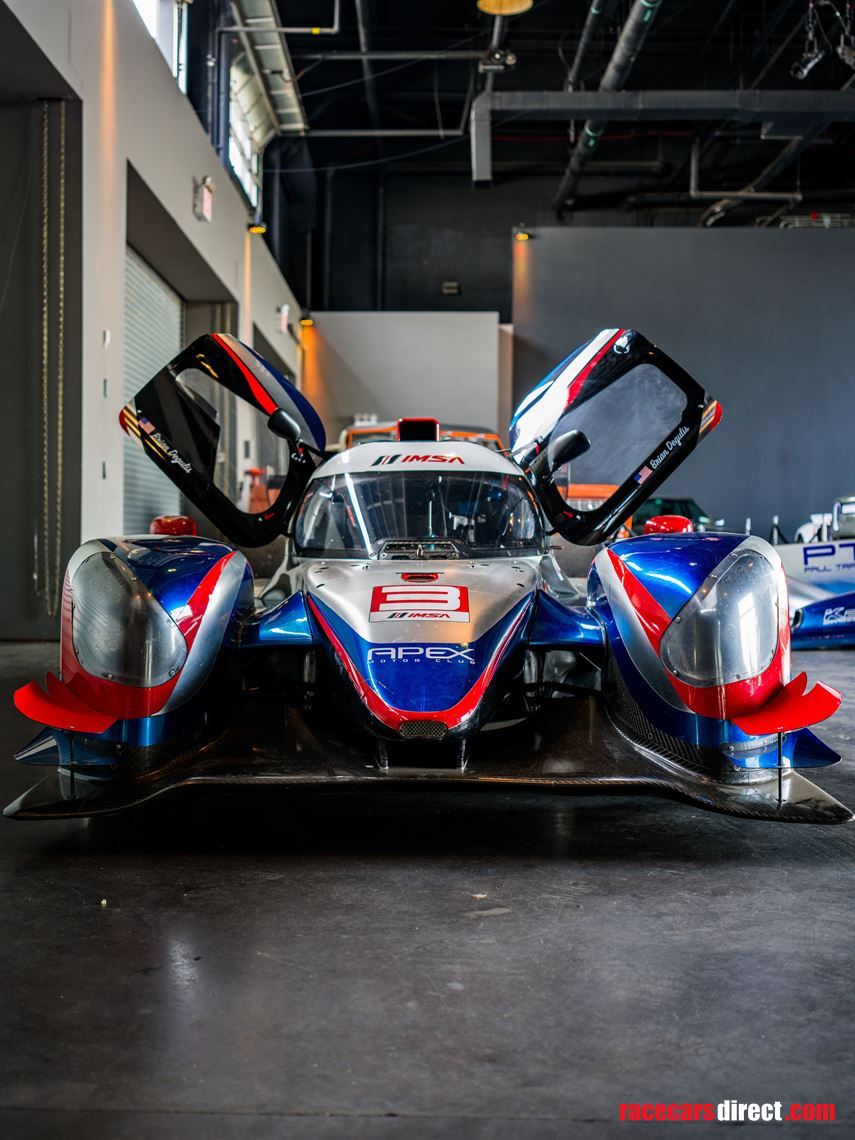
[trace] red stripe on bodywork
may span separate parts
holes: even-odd
[[[277,409],[277,404],[261,384],[258,379],[222,337],[217,334],[212,334],[213,338],[236,363],[244,376],[256,401],[268,415],[272,415]]]
[[[704,411],[699,434],[701,438],[713,430],[718,425],[722,418],[722,407],[718,401],[713,400]]]
[[[227,564],[235,555],[237,551],[233,551],[217,562],[206,574],[186,604],[184,613],[176,623],[185,639],[189,651],[192,647],[213,592]]]
[[[615,335],[599,350],[574,379],[569,390],[565,410],[569,407],[578,394],[582,385],[593,369],[603,357],[613,346],[620,337],[624,335],[626,330],[620,328]]]
[[[609,548],[608,555],[613,567],[651,644],[658,654],[661,638],[671,622],[671,618],[641,582],[635,576],[624,562]]]
[[[387,703],[376,693],[362,676],[327,620],[326,620],[310,594],[307,596],[310,608],[324,631],[363,702],[374,717],[388,727],[396,731],[406,722],[419,721],[437,721],[443,724],[450,730],[459,726],[476,708],[496,673],[506,649],[527,613],[531,605],[525,607],[510,626],[484,671],[472,687],[458,703],[448,709],[428,712],[408,711],[399,709]]]
[[[781,690],[783,683],[784,647],[780,640],[775,654],[768,667],[755,677],[722,685],[699,687],[689,685],[674,677],[666,668],[665,673],[675,691],[689,708],[697,714],[721,720],[731,720],[740,715],[757,709]]]

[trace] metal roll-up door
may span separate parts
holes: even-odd
[[[125,272],[124,395],[127,402],[183,347],[183,302],[176,292],[132,249],[128,246]],[[128,535],[148,533],[151,519],[159,515],[181,513],[180,492],[148,458],[136,442],[127,438],[124,459],[124,532]]]

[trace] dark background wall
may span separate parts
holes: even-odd
[[[511,321],[512,269],[508,243],[512,227],[555,224],[550,204],[558,172],[537,177],[506,174],[489,189],[474,189],[467,170],[462,172],[391,172],[383,174],[341,171],[321,182],[321,203],[314,243],[312,306],[333,310],[498,311],[502,322]],[[614,180],[604,176],[595,178],[604,204],[574,211],[567,221],[570,227],[654,225],[658,228],[686,221],[686,210],[660,211],[655,217],[607,203]],[[442,294],[443,281],[457,281],[461,287],[458,295]]]
[[[784,531],[791,531],[813,511],[828,510],[835,495],[855,493],[855,463],[851,411],[855,387],[852,316],[855,311],[855,231],[845,230],[572,228],[552,227],[535,230],[533,241],[514,244],[514,386],[517,399],[572,349],[606,326],[635,327],[667,351],[723,403],[724,421],[666,484],[664,493],[686,493],[738,530],[751,515],[754,533],[766,534],[773,514],[779,514]]]

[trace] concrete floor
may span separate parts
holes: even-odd
[[[8,1137],[259,1138],[607,1137],[632,1130],[616,1121],[622,1101],[835,1101],[839,1135],[855,1126],[855,992],[853,985],[855,827],[792,826],[744,821],[659,799],[434,792],[401,796],[230,797],[191,794],[113,821],[34,824],[0,821],[0,1041],[0,1132]],[[36,775],[10,761],[29,728],[8,705],[11,688],[54,663],[55,646],[0,647],[0,798],[6,804]],[[818,776],[821,785],[850,805],[855,803],[855,653],[803,654],[797,665],[849,692],[845,708],[823,732],[850,760]],[[647,1126],[644,1136],[720,1136],[726,1125]],[[816,1135],[818,1126],[753,1125],[779,1136]]]

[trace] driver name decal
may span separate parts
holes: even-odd
[[[425,620],[466,623],[470,621],[468,589],[464,586],[438,585],[419,585],[410,583],[373,587],[369,618],[370,622],[405,620]]]
[[[124,407],[120,416],[120,423],[123,428],[137,438],[145,449],[146,442],[162,461],[167,461],[171,465],[177,466],[184,472],[188,474],[192,472],[192,466],[190,462],[184,459],[146,416],[141,414],[137,416],[135,408],[129,404]]]
[[[150,430],[146,429],[149,442],[156,448],[161,455],[163,459],[168,460],[171,465],[177,465],[180,469],[186,473],[192,472],[192,467],[189,461],[183,459],[175,448],[170,446],[169,442],[156,430]]]
[[[683,438],[689,434],[689,430],[686,426],[681,426],[675,436],[667,442],[664,449],[656,456],[649,460],[649,466],[653,471],[664,461],[673,450],[681,445]]]

